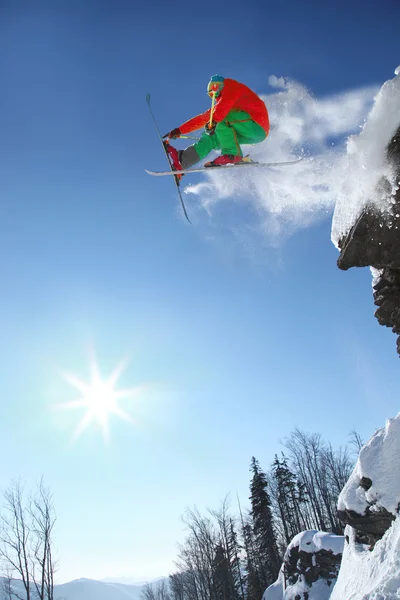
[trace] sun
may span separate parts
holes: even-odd
[[[96,360],[92,358],[90,364],[90,368],[91,374],[89,382],[85,382],[72,374],[64,372],[61,373],[65,380],[80,392],[79,398],[65,403],[61,406],[64,409],[83,409],[85,412],[74,433],[74,439],[77,439],[89,425],[94,425],[100,428],[103,434],[105,440],[109,440],[109,421],[111,416],[114,415],[127,422],[134,424],[132,417],[124,410],[119,405],[119,401],[123,398],[131,397],[139,393],[143,388],[142,386],[134,388],[117,390],[116,386],[121,375],[125,368],[127,363],[126,359],[120,362],[107,379],[102,379]]]

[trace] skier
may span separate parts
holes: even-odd
[[[165,141],[165,145],[175,170],[187,169],[206,157],[213,149],[220,149],[222,154],[212,161],[205,163],[204,167],[216,167],[229,164],[236,164],[244,161],[240,144],[253,144],[261,142],[266,138],[269,132],[269,118],[267,109],[263,101],[247,86],[232,79],[225,78],[219,75],[212,75],[206,91],[213,101],[212,108],[182,124],[164,136],[164,138],[175,139],[198,129],[204,126],[205,130],[199,141],[184,150],[178,150]]]

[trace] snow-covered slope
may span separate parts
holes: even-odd
[[[400,600],[400,519],[398,512],[400,497],[400,412],[396,417],[388,420],[385,427],[377,431],[363,448],[353,472],[340,496],[338,506],[340,511],[347,514],[354,527],[347,525],[345,533],[348,542],[345,546],[339,577],[330,600]],[[372,531],[372,545],[361,543],[358,537],[358,530],[362,535]],[[383,534],[382,540],[374,541]],[[377,525],[383,529],[380,534]],[[380,524],[382,513],[384,518]]]
[[[130,585],[85,579],[79,579],[63,584],[55,586],[55,600],[59,599],[66,600],[140,600],[142,586]],[[19,580],[14,580],[13,585],[21,598],[25,597],[24,596],[22,584]],[[3,590],[3,586],[0,584],[0,600],[6,600]]]
[[[104,582],[86,579],[79,579],[56,587],[56,596],[65,600],[140,600],[141,590],[140,586],[127,585],[123,584]]]
[[[378,541],[372,551],[366,546],[355,542],[355,530],[347,525],[345,533],[349,540],[345,545],[339,577],[329,600],[400,600],[400,521],[398,517],[382,539]]]
[[[266,590],[263,596],[263,600],[294,600],[298,598],[312,600],[328,600],[336,580],[344,544],[344,537],[313,530],[309,530],[301,533],[294,537],[286,550],[283,563],[277,581]]]

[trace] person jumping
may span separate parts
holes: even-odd
[[[221,155],[209,162],[205,163],[204,167],[213,167],[244,162],[241,144],[254,144],[259,143],[266,139],[270,128],[268,112],[264,103],[250,88],[236,80],[225,78],[219,75],[213,75],[208,85],[207,92],[212,99],[212,107],[204,113],[193,118],[166,134],[164,138],[174,139],[204,127],[205,131],[197,142],[184,150],[176,150],[168,141],[165,144],[175,170],[186,170],[204,158],[213,150],[221,149]]]

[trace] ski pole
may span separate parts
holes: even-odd
[[[153,121],[159,138],[169,165],[170,169],[173,170],[170,159],[169,154],[166,147],[166,143],[163,139],[161,134],[156,120],[151,106],[151,98],[148,92],[146,96],[146,101]],[[177,191],[180,201],[184,215],[188,222],[191,223],[191,222],[187,213],[186,208],[179,186],[179,180],[174,176]]]
[[[215,108],[215,97],[216,93],[214,92],[212,92],[212,103],[210,115],[209,127],[212,128],[213,116]]]

